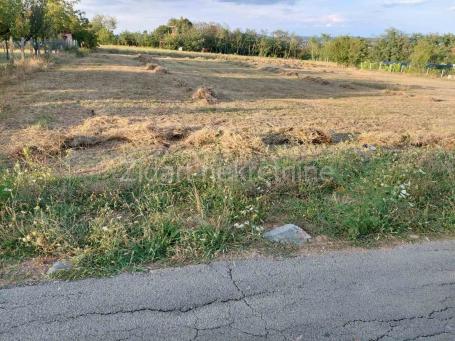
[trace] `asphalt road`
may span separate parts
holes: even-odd
[[[217,263],[174,269],[159,270],[144,274],[128,274],[106,279],[94,279],[68,283],[50,283],[36,286],[12,288],[0,290],[0,340],[196,340],[451,340],[455,340],[455,240],[365,252],[339,252],[281,260],[261,259]]]

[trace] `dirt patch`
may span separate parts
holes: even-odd
[[[193,93],[192,98],[195,101],[202,101],[208,104],[213,104],[217,102],[218,100],[216,95],[213,89],[208,87],[200,87]]]
[[[38,282],[43,280],[47,271],[56,260],[56,258],[50,257],[38,257],[33,259],[27,260],[18,264],[13,264],[0,267],[0,288],[5,288],[19,284],[19,283],[23,285],[25,284]]]

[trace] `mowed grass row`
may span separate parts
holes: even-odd
[[[199,167],[187,166],[193,162],[190,155],[176,154],[139,162],[127,169],[123,168],[99,175],[60,176],[31,161],[0,171],[0,258],[5,262],[18,262],[40,256],[62,259],[71,258],[76,267],[64,276],[72,278],[114,273],[157,261],[199,261],[260,244],[263,227],[284,217],[280,223],[297,223],[314,235],[324,234],[338,239],[364,242],[384,238],[390,235],[404,236],[410,233],[445,233],[455,231],[455,152],[417,149],[398,152],[388,151],[367,152],[353,151],[333,152],[311,160],[285,158],[273,160],[251,161],[233,166],[235,162],[214,157]]]

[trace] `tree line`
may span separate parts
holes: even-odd
[[[108,44],[149,47],[191,51],[204,51],[216,53],[267,57],[290,58],[331,61],[347,65],[358,65],[365,62],[406,63],[421,67],[431,64],[446,64],[455,63],[455,34],[407,34],[395,29],[390,29],[378,38],[364,38],[345,35],[334,37],[324,34],[312,37],[303,37],[280,30],[270,33],[236,29],[232,30],[218,23],[194,23],[185,18],[175,18],[151,31],[114,33],[117,25],[116,19],[108,16],[98,15],[88,21],[84,13],[75,9],[76,0],[0,0],[0,38],[6,50],[7,58],[13,46],[19,46],[23,57],[25,45],[28,41],[34,49],[34,54],[39,54],[42,47],[46,47],[46,42],[66,32],[71,33],[82,47],[93,48],[101,44]]]
[[[193,23],[185,18],[172,18],[166,25],[162,25],[149,32],[134,32],[124,31],[117,35],[113,34],[112,25],[105,27],[101,24],[97,33],[99,43],[172,49],[182,49],[188,51],[206,51],[216,53],[269,57],[290,58],[331,61],[347,65],[358,65],[363,62],[410,63],[416,66],[422,66],[432,63],[439,64],[446,63],[455,63],[455,34],[406,34],[396,29],[388,29],[384,34],[377,38],[366,38],[350,36],[342,36],[332,37],[325,34],[313,37],[303,37],[280,30],[269,34],[252,30],[231,30],[217,23]],[[98,16],[96,21],[101,22],[105,21],[110,22],[113,18]]]
[[[77,0],[0,0],[0,39],[3,43],[7,59],[9,59],[14,48],[17,44],[20,48],[22,59],[25,55],[25,47],[28,42],[33,47],[35,55],[40,55],[42,47],[46,49],[48,40],[59,38],[62,33],[71,33],[74,39],[78,41],[80,45],[90,48],[94,48],[98,45],[95,31],[93,29],[89,20],[85,18],[84,13],[75,9]]]

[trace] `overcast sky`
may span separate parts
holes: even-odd
[[[158,0],[81,0],[79,8],[87,13],[89,18],[96,14],[112,15],[118,19],[118,30],[149,31],[173,17],[186,17],[195,22],[218,22],[232,28],[264,30],[271,32],[277,29],[284,29],[304,36],[325,33],[334,34],[349,34],[367,36],[377,35],[390,27],[395,27],[407,32],[436,32],[443,33],[450,32],[455,33],[455,0],[315,0]]]

